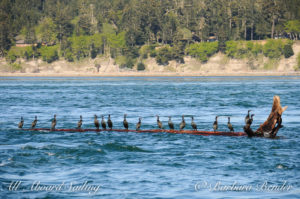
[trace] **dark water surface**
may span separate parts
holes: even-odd
[[[89,197],[100,198],[248,198],[296,198],[300,196],[300,77],[218,77],[198,78],[194,77],[174,78],[93,78],[50,78],[0,77],[0,168],[1,198],[60,198],[64,197],[81,198]],[[83,128],[93,128],[93,115],[111,115],[115,128],[122,128],[123,113],[127,113],[131,130],[135,127],[138,117],[142,117],[142,129],[156,129],[156,114],[160,115],[165,127],[170,116],[178,129],[182,114],[186,115],[187,129],[190,129],[190,116],[194,116],[199,130],[211,130],[215,115],[223,115],[219,120],[219,130],[227,130],[227,115],[232,117],[231,121],[236,131],[241,131],[247,110],[252,109],[255,114],[253,126],[255,130],[266,118],[271,110],[273,95],[280,95],[282,106],[289,105],[288,109],[283,115],[283,127],[279,132],[279,139],[192,135],[163,133],[151,134],[115,132],[89,132],[81,133],[59,132],[39,132],[23,131],[16,128],[21,116],[25,119],[24,127],[29,128],[35,115],[38,115],[38,128],[49,128],[53,114],[57,114],[57,128],[75,128],[80,115],[83,115]],[[244,187],[242,191],[221,190],[222,185]],[[16,181],[22,181],[19,187],[12,190]],[[280,186],[282,190],[271,190],[272,186]],[[48,187],[48,191],[38,190],[43,187]],[[50,185],[57,185],[51,191]],[[40,180],[40,185],[35,184]],[[250,187],[246,191],[245,186]]]

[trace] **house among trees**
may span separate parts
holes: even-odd
[[[218,41],[217,37],[215,36],[209,36],[207,41],[209,42],[213,42]]]
[[[27,44],[25,44],[25,40],[16,40],[16,46],[19,47],[24,47],[29,45]]]
[[[19,35],[15,37],[15,46],[18,47],[24,47],[33,46],[37,46],[37,45],[36,43],[32,44],[27,43],[23,37],[24,36]]]

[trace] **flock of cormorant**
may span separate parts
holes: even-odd
[[[101,125],[102,129],[106,130],[106,123],[108,126],[108,128],[111,129],[113,128],[113,123],[109,114],[108,116],[107,124],[106,122],[104,116],[102,115]],[[250,114],[251,110],[248,110],[248,113],[245,118],[245,122],[246,126],[244,127],[250,127],[253,121],[253,118],[254,114],[251,114],[251,117]],[[218,117],[220,116],[216,116],[213,124],[213,128],[214,132],[216,132],[218,128]],[[98,120],[97,115],[94,115],[94,124],[97,130],[99,130],[100,126],[100,124]],[[51,130],[55,131],[56,121],[56,114],[55,114],[52,120],[51,125]],[[194,117],[192,115],[191,120],[191,126],[193,130],[197,131],[197,125],[194,121]],[[182,120],[179,126],[180,130],[184,129],[186,125],[184,117],[184,115],[182,115]],[[127,115],[128,114],[124,114],[124,118],[123,123],[124,128],[128,130],[129,126],[129,125],[126,119]],[[157,119],[157,124],[159,129],[164,129],[163,123],[159,120],[159,117],[160,116],[156,115]],[[228,117],[228,121],[227,125],[230,132],[234,132],[234,128],[230,122],[230,117]],[[171,119],[170,115],[169,118],[168,123],[169,129],[173,130],[174,128],[174,124]],[[142,118],[140,116],[138,122],[136,125],[136,131],[140,130],[141,126],[141,122]],[[80,119],[77,124],[77,128],[80,129],[83,123],[82,117],[80,114]],[[31,125],[31,129],[35,128],[37,124],[37,116],[35,116],[35,118]],[[20,121],[18,127],[22,129],[24,124],[24,120],[22,116]]]

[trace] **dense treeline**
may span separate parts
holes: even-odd
[[[280,45],[274,42],[268,47],[262,47],[257,44],[252,44],[234,41],[245,40],[254,40],[283,37],[295,40],[299,39],[300,31],[300,0],[294,0],[50,0],[0,0],[0,55],[8,57],[12,62],[19,57],[31,58],[40,57],[45,61],[50,62],[62,57],[69,61],[79,60],[85,57],[94,58],[98,55],[108,54],[116,60],[121,66],[130,67],[148,56],[155,57],[159,64],[167,64],[169,60],[175,60],[183,63],[183,56],[187,54],[207,62],[207,58],[219,50],[234,58],[242,57],[244,48],[253,53],[263,53],[265,57],[269,55],[264,48],[280,47],[281,54],[290,50],[287,43],[282,41]],[[37,44],[21,49],[12,48],[19,41],[23,41],[28,44]],[[209,40],[218,40],[210,43],[203,43]],[[235,49],[238,54],[231,53]],[[159,48],[162,44],[166,44]]]

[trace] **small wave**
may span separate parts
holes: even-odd
[[[60,157],[61,155],[65,156],[69,156],[70,155],[76,157],[80,156],[83,157],[97,155],[102,154],[106,154],[104,150],[100,148],[96,147],[91,148],[91,147],[82,146],[76,147],[64,147],[52,148],[53,146],[49,150],[51,151],[47,151],[44,153],[48,155],[46,156],[55,156]]]
[[[41,157],[33,161],[36,163],[48,163],[49,161],[49,159],[45,157]]]
[[[269,149],[273,150],[271,149],[281,149],[281,147],[279,146],[273,146]]]
[[[180,163],[176,162],[173,163],[169,162],[163,162],[165,163],[160,163],[157,165],[163,166],[176,167],[176,168],[180,167],[184,167],[184,165]]]
[[[118,151],[122,151],[139,152],[150,152],[148,151],[136,146],[126,145],[121,144],[117,143],[108,143],[104,145],[104,148],[108,150]]]
[[[56,153],[47,152],[45,153],[49,156],[54,156],[55,154]]]
[[[36,147],[29,145],[27,145],[23,147],[20,149],[27,150],[33,150],[38,149]]]
[[[76,146],[77,148],[77,145],[67,144],[49,144],[45,145],[39,148],[42,150],[58,150],[67,148],[71,147],[75,147]]]
[[[276,167],[278,169],[288,169],[288,167],[282,164],[277,164]]]
[[[101,149],[97,149],[98,152],[103,152],[103,150]]]
[[[18,153],[15,155],[22,157],[29,157],[34,155],[31,153]]]
[[[4,166],[10,163],[8,162],[1,162],[0,165],[0,167]]]

